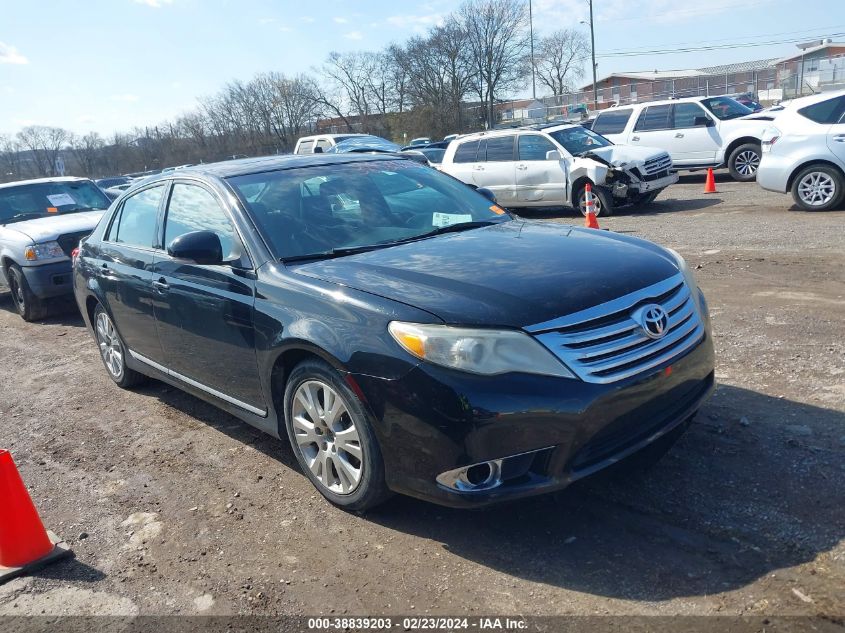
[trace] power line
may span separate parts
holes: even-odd
[[[693,46],[678,48],[645,50],[631,49],[625,51],[611,52],[600,54],[596,56],[602,58],[617,57],[630,57],[652,55],[662,55],[704,51],[723,50],[745,48],[753,48],[765,46],[770,46],[793,43],[791,44],[800,43],[807,38],[802,37],[782,40],[773,40],[761,42],[749,42],[743,43],[697,46]],[[829,38],[845,36],[845,32],[827,34]]]

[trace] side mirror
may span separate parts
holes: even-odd
[[[497,200],[494,192],[487,188],[477,188],[476,191],[494,204],[496,204]]]
[[[222,246],[219,236],[211,231],[196,231],[184,234],[174,239],[167,248],[167,252],[171,257],[192,262],[201,265],[217,265],[222,264],[223,260]]]
[[[546,152],[546,160],[551,161],[557,161],[562,160],[562,154],[557,150],[551,150]]]

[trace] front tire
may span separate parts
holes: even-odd
[[[842,173],[832,167],[824,165],[812,165],[800,171],[793,181],[791,192],[795,203],[804,210],[813,211],[826,211],[836,207],[840,204],[845,196],[845,178]]]
[[[110,378],[121,388],[128,388],[145,381],[145,376],[126,366],[126,359],[127,349],[109,315],[99,303],[94,310],[94,332],[102,361]]]
[[[761,149],[760,145],[752,143],[746,143],[738,147],[731,152],[728,161],[728,166],[731,177],[735,180],[741,182],[747,182],[755,180],[761,157]]]
[[[633,202],[633,207],[640,208],[648,206],[653,203],[659,194],[661,190],[643,194],[639,197]]]
[[[363,404],[337,371],[321,360],[305,360],[294,368],[286,384],[284,399],[285,426],[294,453],[304,473],[321,494],[332,503],[344,509],[358,512],[367,510],[383,502],[390,494],[385,482],[383,458]]]
[[[10,264],[7,273],[7,278],[12,297],[13,303],[18,313],[25,321],[30,322],[43,318],[47,313],[43,301],[38,298],[31,290],[21,268],[15,264]]]
[[[596,217],[607,217],[613,215],[613,197],[606,189],[593,185],[592,190],[595,206],[595,211]],[[578,191],[576,197],[581,214],[586,216],[586,187],[582,186]]]

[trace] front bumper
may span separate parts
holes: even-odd
[[[679,175],[675,172],[671,172],[670,174],[662,178],[650,181],[642,180],[634,182],[629,185],[630,190],[638,192],[642,194],[651,192],[661,190],[679,181]]]
[[[471,507],[554,491],[608,466],[641,449],[692,417],[714,388],[714,355],[709,330],[702,341],[685,355],[633,378],[605,385],[552,377],[522,374],[487,377],[475,376],[424,364],[397,381],[353,374],[376,420],[376,431],[384,458],[388,485],[395,491],[454,507]],[[461,467],[539,450],[519,469],[519,476],[505,480],[495,488],[478,491],[456,491],[436,482],[438,475]]]
[[[21,268],[31,291],[39,298],[49,298],[72,294],[73,290],[72,283],[72,261],[68,260],[46,264],[25,266]]]

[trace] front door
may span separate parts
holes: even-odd
[[[518,159],[515,172],[517,199],[521,202],[537,203],[539,205],[565,205],[567,200],[567,190],[566,163],[565,159],[555,160],[546,160],[546,154],[550,151],[560,151],[551,141],[539,134],[523,134],[518,137]]]
[[[703,108],[696,103],[684,102],[673,105],[672,113],[674,134],[669,140],[670,145],[667,149],[674,160],[689,164],[708,164],[714,162],[722,144],[721,138],[717,125],[707,125],[714,122],[712,117],[706,114]]]
[[[157,253],[153,274],[153,285],[157,294],[155,312],[160,342],[165,356],[165,366],[193,385],[256,414],[262,414],[267,410],[260,384],[255,347],[254,316],[255,275],[249,259],[217,195],[198,184],[177,181],[172,188],[165,214],[162,243],[165,249]],[[182,234],[202,230],[214,231],[220,238],[224,255],[223,265],[201,265],[172,258],[166,253],[166,246]]]

